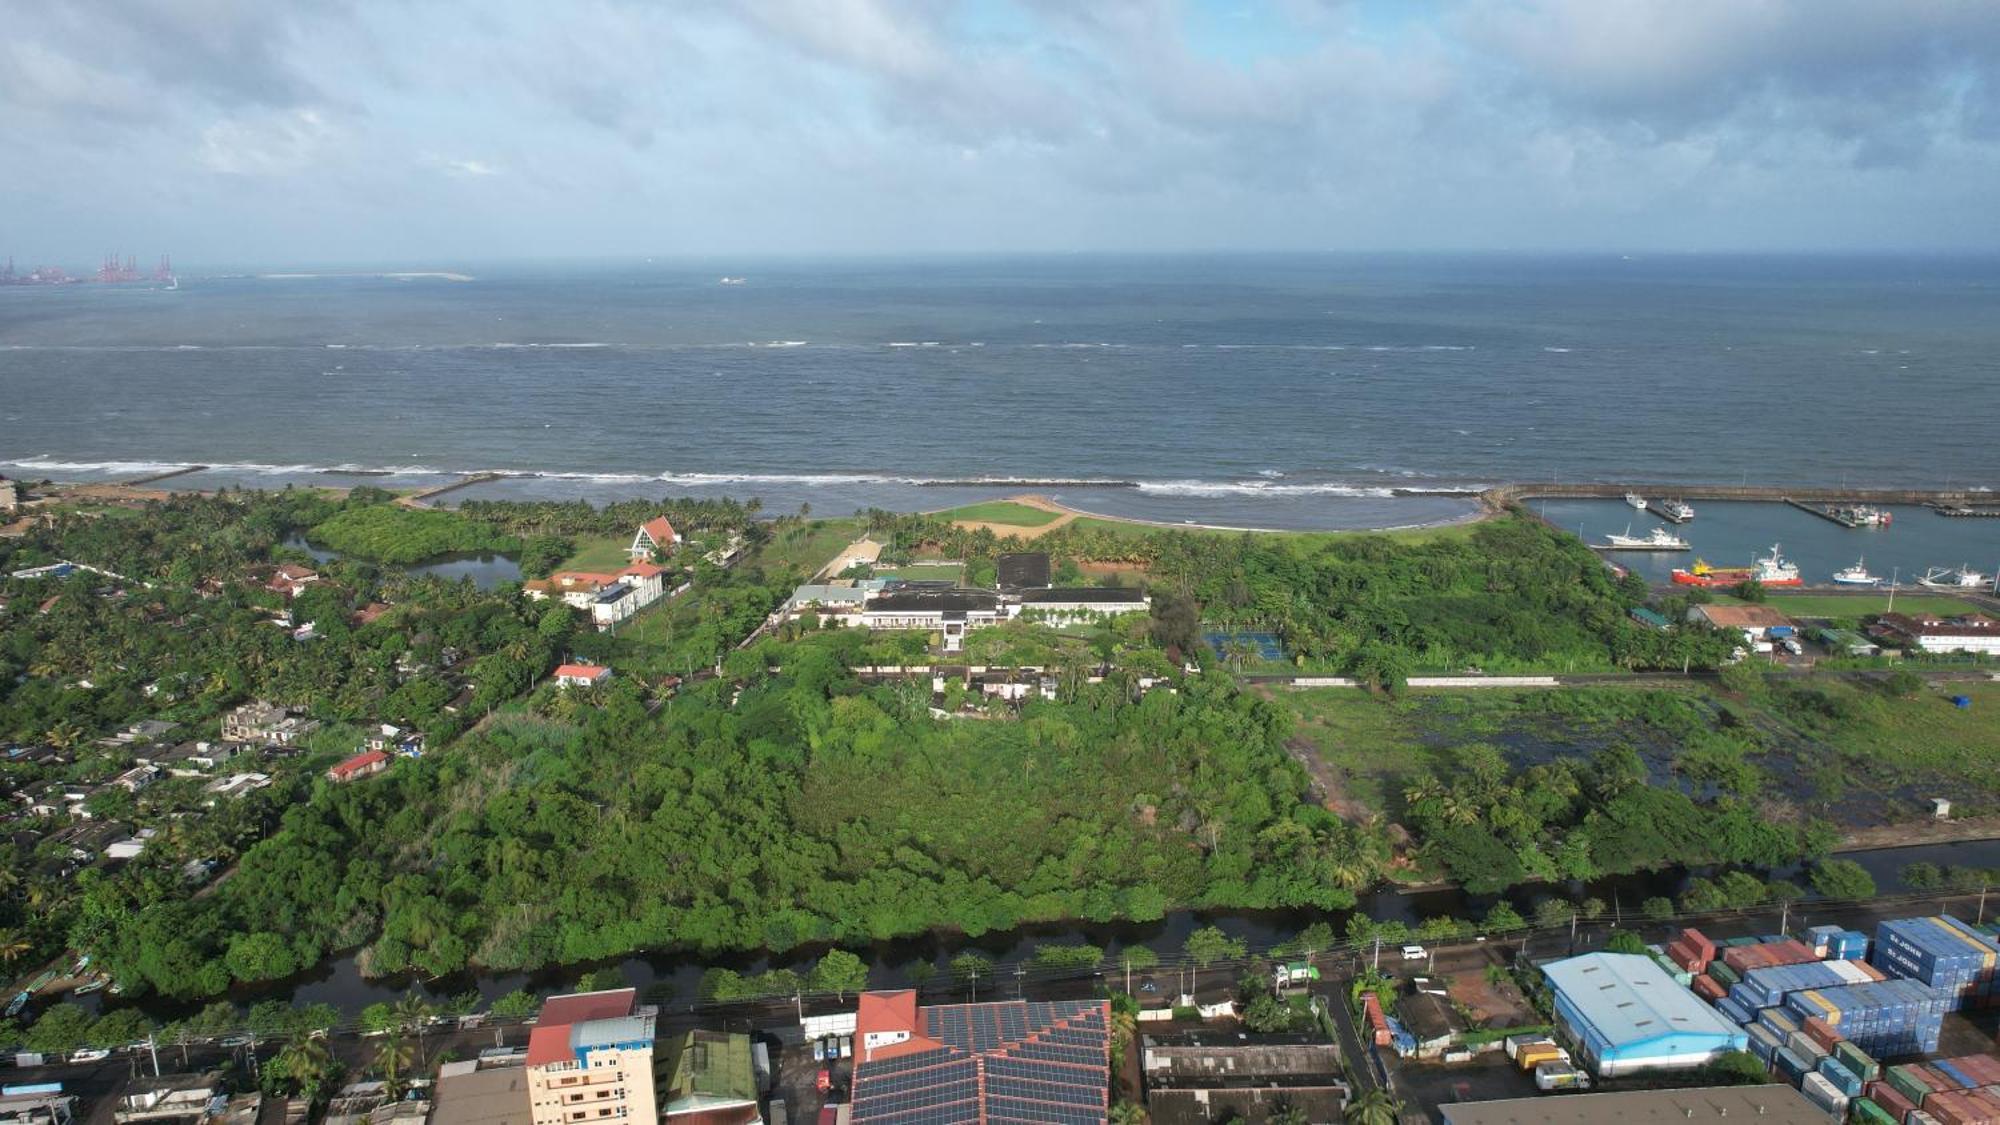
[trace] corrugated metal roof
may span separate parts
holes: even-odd
[[[1544,965],[1543,969],[1554,988],[1609,1046],[1626,1046],[1673,1034],[1710,1034],[1718,1036],[1738,1036],[1743,1033],[1688,989],[1676,983],[1654,960],[1644,955],[1597,952]]]
[[[1830,1117],[1790,1086],[1773,1083],[1755,1086],[1565,1095],[1440,1105],[1439,1112],[1446,1125],[1599,1125],[1607,1121],[1622,1123],[1749,1120],[1765,1125],[1824,1125]]]

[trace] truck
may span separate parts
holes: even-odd
[[[1591,1087],[1588,1075],[1567,1062],[1545,1062],[1535,1066],[1534,1077],[1537,1088],[1545,1092],[1564,1090],[1586,1090]]]
[[[1282,964],[1275,967],[1273,972],[1275,988],[1282,989],[1317,981],[1321,979],[1320,971],[1308,962],[1299,961]]]

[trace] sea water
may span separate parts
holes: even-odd
[[[1459,491],[1519,478],[2000,487],[2000,450],[1988,423],[2000,377],[2000,263],[1990,259],[1625,257],[1273,256],[474,266],[444,263],[474,280],[188,274],[177,290],[92,285],[0,288],[0,472],[32,479],[126,479],[191,463],[213,466],[181,485],[316,483],[416,486],[483,469],[511,474],[464,496],[758,495],[770,509],[932,508],[1014,491],[1039,491],[1083,508],[1146,518],[1264,526],[1385,526],[1447,519],[1470,509]]]

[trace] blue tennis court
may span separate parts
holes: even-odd
[[[1284,660],[1283,648],[1275,634],[1264,632],[1238,632],[1232,633],[1212,632],[1205,634],[1204,639],[1217,655],[1225,658],[1229,655],[1228,648],[1234,642],[1250,646],[1259,658],[1266,661],[1279,662]]]

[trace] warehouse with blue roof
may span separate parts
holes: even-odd
[[[1599,952],[1544,964],[1559,1026],[1576,1045],[1584,1062],[1602,1078],[1653,1070],[1702,1068],[1722,1053],[1747,1048],[1747,1034],[1674,979],[1653,959],[1642,955]]]

